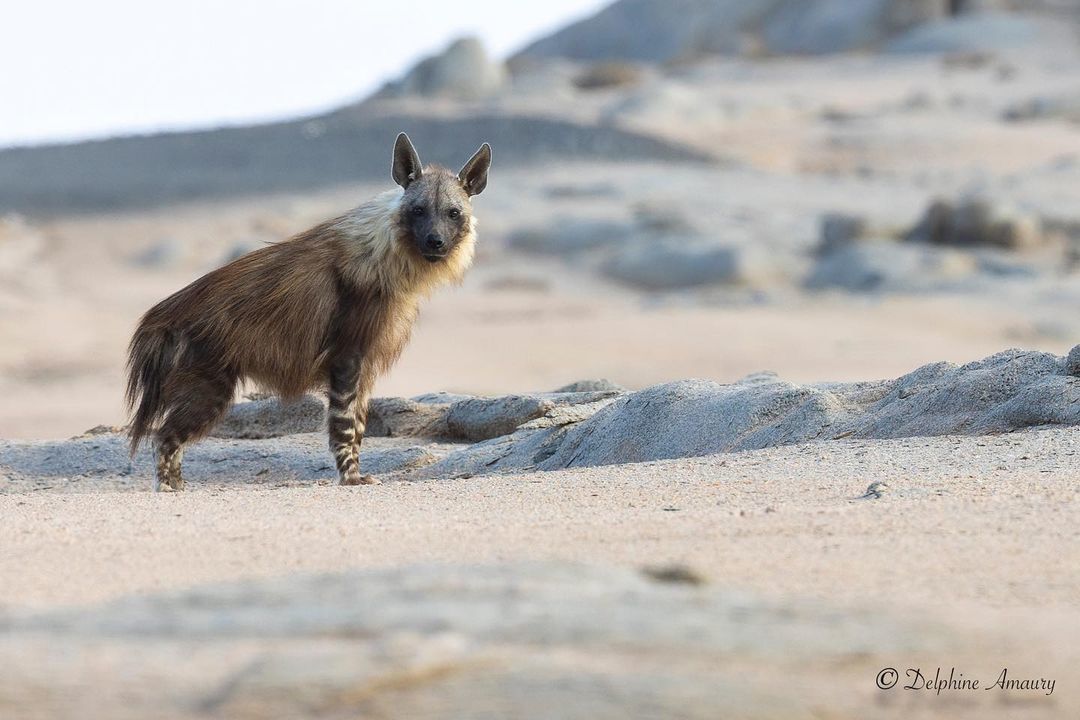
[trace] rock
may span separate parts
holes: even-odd
[[[673,207],[671,203],[659,202],[639,201],[634,204],[632,208],[634,219],[639,233],[654,236],[664,234],[683,234],[690,235],[698,233],[695,227],[679,208]]]
[[[592,62],[608,60],[660,63],[683,61],[707,55],[816,54],[836,53],[873,48],[927,21],[945,17],[949,11],[945,0],[676,0],[618,0],[594,15],[529,44],[512,59],[513,64],[527,59],[560,58]]]
[[[595,90],[629,86],[639,83],[643,76],[643,69],[638,65],[622,62],[608,61],[592,65],[579,74],[574,80],[574,85],[581,90]]]
[[[379,94],[384,97],[408,96],[413,95],[427,97],[446,97],[463,100],[481,99],[495,95],[505,87],[507,76],[503,65],[490,59],[481,41],[474,37],[465,37],[455,41],[442,53],[424,59],[414,67],[398,82],[389,84]]]
[[[628,223],[615,221],[568,217],[555,220],[545,227],[524,229],[511,234],[507,242],[511,248],[527,252],[565,256],[614,245],[625,242],[635,232],[635,228]]]
[[[543,191],[547,198],[564,200],[617,198],[621,193],[616,186],[608,182],[595,182],[578,184],[570,183],[560,183],[547,186]]]
[[[310,394],[292,402],[287,402],[271,397],[240,403],[233,406],[211,432],[211,436],[223,438],[269,438],[300,433],[322,432],[326,427],[326,404],[323,399]]]
[[[99,492],[105,490],[150,491],[155,459],[150,443],[144,443],[135,457],[130,459],[128,437],[123,434],[108,433],[82,436],[64,441],[0,441],[0,474],[11,478],[4,491],[34,490],[64,477],[80,481],[63,486],[69,492]],[[313,483],[336,484],[338,477],[324,431],[258,439],[226,439],[211,437],[195,443],[185,450],[183,468],[185,478],[192,488],[219,488],[246,484],[275,486]],[[416,470],[439,459],[455,448],[439,444],[408,445],[373,437],[364,442],[360,460],[362,472],[376,475]]]
[[[935,200],[927,209],[923,217],[907,234],[907,239],[939,245],[949,245],[963,247],[987,247],[1015,250],[1029,249],[1045,244],[1047,239],[1043,231],[1041,220],[1037,216],[1023,212],[1008,203],[997,202],[987,198],[975,196],[963,199],[955,205],[945,200]]]
[[[542,417],[560,405],[587,403],[596,393],[574,393],[575,397],[510,395],[492,398],[472,398],[455,402],[450,406],[446,421],[449,437],[475,442],[508,435],[527,422]]]
[[[766,20],[761,31],[764,45],[768,52],[775,54],[816,55],[867,49],[885,40],[898,29],[893,25],[901,16],[891,14],[892,6],[900,4],[889,0],[804,0],[783,3]],[[917,20],[918,16],[905,17],[908,23]]]
[[[706,242],[694,237],[681,238],[667,237],[656,241],[643,240],[623,249],[602,267],[602,272],[606,275],[629,285],[648,290],[668,290],[719,284],[730,284],[740,281],[739,252],[735,248]]]
[[[416,437],[443,438],[449,435],[446,421],[451,402],[422,401],[391,397],[389,398],[373,398],[369,404],[367,425],[365,435],[376,437]]]
[[[812,290],[841,289],[853,292],[890,292],[907,293],[948,288],[973,275],[979,267],[977,259],[956,250],[897,243],[886,239],[865,240],[857,245],[842,246],[824,255],[817,261],[805,282],[805,287]]]
[[[459,449],[423,469],[417,477],[442,477],[626,463],[749,450],[842,437],[879,439],[957,434],[991,434],[1047,425],[1080,425],[1080,385],[1071,374],[1068,360],[1046,353],[1010,350],[961,367],[944,362],[928,365],[894,381],[797,385],[763,373],[729,385],[699,380],[676,381],[608,399],[606,405],[582,421],[550,427],[534,421],[505,436]]]
[[[1066,372],[1070,375],[1077,377],[1080,377],[1080,344],[1072,348],[1067,357],[1066,364]]]
[[[832,251],[861,239],[868,237],[870,228],[869,220],[863,216],[835,212],[830,212],[823,215],[820,222],[820,227],[818,253],[827,254]]]
[[[174,238],[161,238],[146,248],[140,251],[131,257],[131,262],[137,266],[147,268],[165,268],[174,266],[179,262],[183,254],[181,243]]]
[[[1002,114],[1003,119],[1012,122],[1023,122],[1039,120],[1061,120],[1072,123],[1080,123],[1080,95],[1066,95],[1064,96],[1047,96],[1034,98],[1011,105]]]
[[[597,392],[609,392],[618,393],[627,392],[626,388],[608,379],[586,379],[573,382],[558,388],[553,392],[558,393]]]
[[[963,53],[1042,48],[1053,46],[1068,48],[1075,42],[1067,25],[1045,18],[1012,14],[987,12],[967,14],[920,25],[890,41],[885,48],[886,52],[901,54],[926,53]]]
[[[435,404],[443,404],[447,405],[462,400],[467,400],[476,396],[472,395],[442,391],[427,393],[413,397],[412,400],[420,403]]]
[[[235,242],[223,255],[221,265],[227,264],[253,251],[265,246],[264,243],[252,240]]]
[[[811,601],[769,599],[700,582],[695,570],[635,570],[548,563],[476,566],[433,565],[231,582],[170,594],[141,594],[89,607],[20,613],[5,619],[0,646],[0,703],[7,707],[48,709],[42,717],[119,718],[265,718],[332,717],[586,719],[642,716],[696,720],[711,718],[808,718],[820,714],[835,684],[854,685],[902,655],[947,655],[960,665],[984,648],[972,634],[872,607],[842,609]]]
[[[445,404],[395,400],[378,404],[390,428],[415,428],[428,435],[445,420],[446,440],[471,440],[466,446],[427,441],[420,445],[374,436],[365,439],[360,459],[363,472],[401,476],[416,480],[638,462],[740,451],[843,438],[885,439],[919,436],[996,434],[1047,425],[1080,426],[1080,345],[1065,358],[1042,352],[1011,350],[960,367],[945,362],[926,365],[896,380],[858,383],[792,384],[770,373],[758,373],[732,384],[686,379],[627,394],[616,390],[460,399]],[[244,438],[259,432],[265,439],[207,439],[188,448],[183,469],[188,480],[205,485],[271,482],[288,483],[336,482],[336,473],[320,421],[318,431],[286,435],[292,428],[311,429],[311,415],[292,422],[280,407],[272,422],[236,423]],[[82,483],[66,486],[69,491],[100,491],[104,484],[127,489],[148,489],[154,460],[148,443],[131,460],[126,436],[106,430],[65,441],[30,442],[0,441],[0,470],[7,491],[28,491],[54,478],[80,478]],[[272,400],[251,402],[241,417],[261,417]],[[316,397],[304,402],[315,413]],[[395,418],[385,407],[397,408]]]
[[[547,426],[580,421],[600,408],[594,404],[616,396],[620,391],[599,389],[586,391],[561,391],[531,395],[511,395],[492,397],[480,397],[437,393],[412,399],[394,398],[374,398],[369,407],[368,435],[375,437],[424,437],[455,442],[475,442],[507,435],[531,421],[548,418]]]

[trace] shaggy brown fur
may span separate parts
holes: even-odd
[[[394,363],[406,344],[421,300],[441,284],[459,281],[471,263],[476,235],[470,197],[485,189],[491,150],[485,143],[457,175],[439,166],[422,167],[409,139],[402,133],[395,144],[392,176],[404,190],[387,192],[348,213],[280,243],[254,251],[206,275],[151,308],[141,320],[129,347],[127,401],[134,411],[130,429],[132,454],[144,437],[153,432],[158,451],[155,489],[182,489],[181,461],[183,446],[204,436],[231,404],[237,383],[246,378],[289,399],[320,386],[328,391],[330,444],[343,484],[365,484],[373,480],[359,473],[358,456],[366,420],[367,406],[374,380]]]

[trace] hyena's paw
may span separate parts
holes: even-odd
[[[185,486],[185,482],[181,476],[177,478],[155,478],[154,488],[155,492],[178,492],[184,490]]]
[[[345,486],[370,485],[380,484],[380,480],[370,475],[362,475],[356,471],[346,473],[341,476],[339,484]]]

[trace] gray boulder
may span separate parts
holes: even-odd
[[[736,248],[712,243],[691,237],[666,237],[660,240],[643,239],[624,249],[600,268],[605,275],[628,285],[647,290],[668,290],[719,284],[731,284],[741,280],[740,253]]]
[[[449,434],[446,419],[450,402],[425,402],[414,399],[387,397],[372,399],[369,404],[365,435],[373,437],[415,437],[444,438]]]
[[[1071,349],[1066,360],[1066,373],[1075,377],[1080,377],[1080,344]]]
[[[805,287],[814,290],[839,289],[851,292],[886,292],[907,293],[951,288],[975,273],[979,266],[975,258],[951,249],[897,243],[888,239],[865,240],[857,245],[840,246],[819,258],[805,282]]]
[[[172,267],[179,263],[184,253],[181,243],[173,237],[165,237],[157,240],[150,245],[131,256],[130,261],[134,266],[150,269],[156,269]]]
[[[518,428],[530,422],[547,418],[557,424],[580,421],[597,410],[601,405],[613,399],[620,391],[600,391],[555,393],[536,395],[512,395],[489,398],[472,398],[455,402],[449,407],[446,422],[448,436],[456,440],[479,441],[509,435]]]
[[[977,195],[961,199],[955,203],[939,199],[932,202],[920,220],[907,234],[907,239],[932,244],[965,247],[986,247],[1010,250],[1024,250],[1046,244],[1048,238],[1043,231],[1042,222],[1038,216],[1024,212],[1012,204]]]
[[[1003,113],[1003,119],[1013,122],[1021,122],[1041,120],[1061,120],[1075,124],[1080,122],[1080,94],[1073,95],[1041,96],[1010,105]]]
[[[1077,361],[1038,352],[1011,350],[962,366],[935,362],[894,381],[795,385],[765,372],[728,385],[699,380],[677,381],[617,397],[584,420],[557,424],[527,423],[514,433],[457,450],[420,471],[419,477],[439,477],[627,463],[757,449],[841,437],[878,439],[955,434],[987,434],[1013,431],[1044,425],[1080,425],[1080,380],[1073,374]]]
[[[369,409],[367,434],[374,437],[424,437],[454,442],[477,442],[511,434],[518,428],[532,421],[545,419],[554,424],[581,421],[601,406],[596,404],[612,399],[624,391],[607,387],[593,390],[560,391],[528,395],[510,395],[491,397],[467,396],[439,393],[412,399],[396,398],[376,398],[372,400]]]
[[[553,392],[558,393],[595,392],[612,392],[616,393],[627,392],[627,388],[607,379],[587,379],[573,382],[559,388]]]
[[[567,217],[558,219],[541,228],[523,228],[511,234],[508,241],[510,248],[527,252],[563,256],[573,256],[579,253],[623,243],[636,232],[636,228],[628,223],[610,220]]]
[[[869,237],[870,225],[868,219],[864,216],[838,212],[827,212],[820,218],[820,226],[818,252],[822,254],[827,254],[839,248]]]
[[[215,437],[245,439],[278,437],[291,434],[320,432],[326,428],[326,404],[325,399],[309,394],[295,401],[287,402],[275,397],[267,397],[236,404],[212,430],[211,435]]]
[[[379,94],[384,97],[408,96],[443,97],[465,100],[481,99],[497,94],[505,87],[507,76],[504,66],[489,57],[481,41],[474,37],[465,37],[455,41],[441,53],[424,59],[413,68],[398,82],[389,84]]]
[[[1068,373],[1066,359],[1045,353],[1011,350],[959,367],[946,363],[930,364],[894,381],[802,386],[762,377],[726,386],[704,381],[682,381],[648,388],[617,401],[567,433],[556,452],[541,465],[541,469],[632,462],[762,448],[841,436],[882,439],[916,436],[1001,433],[1042,425],[1080,425],[1080,382]]]
[[[767,19],[761,31],[765,46],[772,54],[825,54],[869,48],[885,40],[897,28],[892,27],[890,11],[895,2],[890,0],[801,0],[782,3]]]

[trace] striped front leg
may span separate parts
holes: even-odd
[[[330,450],[334,456],[341,485],[377,484],[378,480],[370,476],[361,475],[359,469],[359,451],[364,430],[369,392],[368,383],[361,381],[367,375],[361,372],[362,361],[359,355],[341,359],[332,364],[330,371],[328,397],[329,401],[328,428]]]

